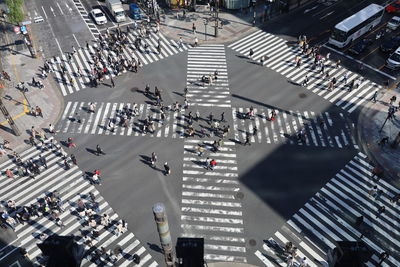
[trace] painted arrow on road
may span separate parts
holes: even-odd
[[[305,14],[317,8],[319,6],[315,6],[309,9],[307,9],[304,11],[304,15]]]

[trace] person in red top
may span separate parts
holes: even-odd
[[[210,163],[210,169],[213,170],[214,168],[217,164],[217,163],[213,158]]]

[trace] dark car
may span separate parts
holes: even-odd
[[[400,10],[400,1],[397,1],[389,5],[385,8],[386,12],[391,13],[398,13]]]
[[[363,39],[354,45],[349,51],[350,52],[353,54],[359,55],[360,54],[369,46],[372,44],[372,40],[370,39],[364,38],[366,39]]]
[[[400,36],[395,36],[383,42],[380,48],[382,52],[392,53],[390,52],[392,52],[400,46]]]

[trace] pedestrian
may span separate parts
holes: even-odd
[[[256,125],[255,125],[253,128],[253,136],[257,136],[256,135],[258,131],[258,129]]]
[[[385,259],[387,259],[389,256],[388,252],[384,251],[385,252],[380,253],[379,257],[379,261],[378,266],[382,266],[381,265]]]
[[[254,54],[254,52],[252,48],[250,48],[249,53],[249,59],[253,59],[252,58]]]
[[[395,95],[393,95],[390,99],[389,104],[392,105],[393,105],[393,104],[396,100],[397,99]]]
[[[75,120],[77,123],[81,123],[81,117],[80,116],[76,111],[75,116]]]
[[[115,86],[114,79],[113,81],[112,75],[110,80],[111,82],[111,87],[114,88]]]
[[[372,101],[375,103],[376,103],[378,94],[378,90],[376,90],[373,95],[371,99],[369,100]]]
[[[292,256],[290,254],[287,258],[287,263],[286,267],[294,267],[295,265],[294,264],[294,260]]]
[[[212,159],[210,162],[210,167],[209,165],[210,169],[210,170],[214,170],[214,168],[217,164],[218,163],[214,160],[216,159]]]
[[[74,46],[72,46],[73,55],[74,54],[77,52]]]
[[[387,136],[385,137],[383,137],[378,143],[378,145],[382,147],[389,142],[389,137]]]
[[[305,267],[309,266],[308,263],[308,261],[306,257],[303,257],[300,262],[300,263],[299,267]]]
[[[36,114],[37,114],[41,117],[43,118],[43,114],[41,108],[38,106],[36,106],[35,109]]]
[[[198,45],[198,39],[196,36],[194,39],[194,46],[197,47]]]
[[[6,176],[9,178],[14,178],[14,176],[13,172],[9,169],[7,169],[6,172]]]
[[[39,160],[42,166],[43,166],[47,169],[48,168],[47,163],[47,161],[45,157],[42,156],[44,155],[40,155]]]
[[[77,165],[77,160],[74,154],[71,154],[70,158],[71,158],[72,163],[75,165]]]
[[[54,134],[55,134],[55,130],[53,125],[50,123],[49,126],[49,130],[48,128],[49,132],[49,133]]]
[[[171,172],[171,170],[167,162],[165,162],[164,165],[164,171],[165,169],[164,175],[166,175],[166,176],[170,174]]]
[[[345,86],[347,83],[348,78],[349,74],[348,72],[344,74],[342,81],[344,81]]]
[[[380,208],[379,206],[377,217],[376,215],[376,219],[380,217],[380,215],[382,215],[385,211],[385,206],[381,206]]]
[[[338,59],[335,64],[335,68],[338,69],[341,63],[341,61],[342,60]]]
[[[196,34],[196,27],[194,22],[192,25],[193,34]]]
[[[305,75],[304,79],[302,83],[302,85],[303,87],[308,85],[308,81],[309,81],[308,75]]]
[[[243,145],[251,145],[250,140],[250,135],[247,131],[246,133],[245,142],[244,141]]]
[[[183,48],[183,42],[182,37],[180,37],[178,43],[179,48]]]
[[[204,152],[204,147],[202,145],[198,144],[198,150],[197,148],[198,154],[198,156],[201,156],[199,157],[203,156]]]
[[[209,114],[209,119],[208,124],[211,124],[213,122],[214,118],[212,112]]]
[[[223,111],[221,114],[221,117],[220,122],[225,122],[224,113]]]

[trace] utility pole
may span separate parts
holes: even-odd
[[[215,31],[214,35],[216,39],[218,36],[218,24],[219,8],[219,0],[215,0]]]
[[[29,33],[24,36],[24,41],[28,48],[32,57],[33,58],[37,58],[37,54],[35,48],[33,47],[31,35]]]
[[[173,248],[171,236],[169,231],[169,227],[166,213],[164,204],[160,203],[156,203],[153,207],[153,212],[155,221],[157,225],[157,229],[159,234],[161,244],[164,255],[166,266],[171,267],[175,267],[175,257],[173,253]]]
[[[19,136],[22,134],[20,132],[14,121],[8,112],[8,111],[4,105],[1,99],[0,100],[0,109],[5,117],[14,133],[14,135]]]
[[[383,132],[382,131],[387,121],[390,117],[391,116],[389,113],[385,120],[382,126],[379,131],[379,132]]]
[[[205,41],[207,41],[207,29],[208,21],[209,20],[205,19],[203,21],[205,28]]]

